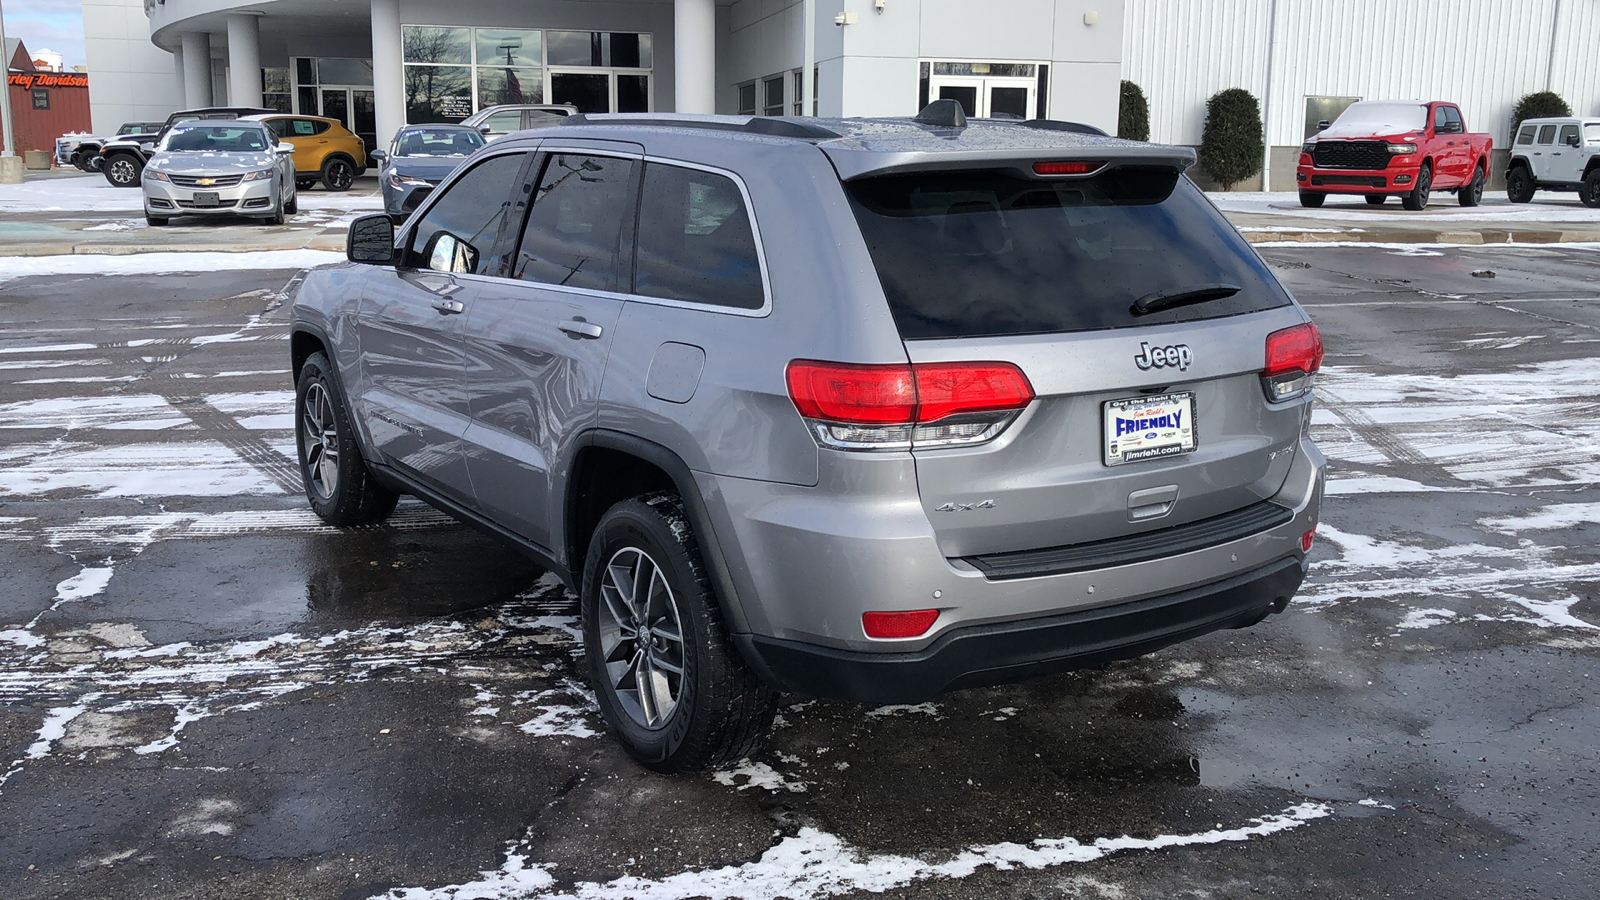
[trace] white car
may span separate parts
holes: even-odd
[[[1536,191],[1577,191],[1582,202],[1590,208],[1600,207],[1600,118],[1562,117],[1523,120],[1514,138],[1506,178],[1508,199],[1514,203],[1525,203],[1532,200]]]
[[[264,224],[283,224],[287,215],[298,213],[291,143],[281,141],[261,122],[229,120],[201,120],[173,127],[168,131],[143,169],[141,180],[147,221],[152,226],[166,225],[172,217],[183,215],[236,215],[261,219]]]

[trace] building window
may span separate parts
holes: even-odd
[[[804,115],[803,104],[803,73],[797,70],[793,74],[792,116],[800,116]]]
[[[36,110],[50,110],[50,92],[46,89],[35,89],[31,91],[32,101],[32,108]]]
[[[764,80],[764,99],[763,114],[767,116],[782,116],[784,109],[784,90],[785,80],[781,75]]]
[[[293,91],[288,67],[262,68],[261,73],[263,89],[263,107],[286,113],[293,113]]]
[[[756,111],[756,84],[752,82],[738,86],[739,103],[738,108],[738,115],[754,115]]]

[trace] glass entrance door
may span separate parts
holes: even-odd
[[[371,88],[349,87],[324,87],[319,90],[320,115],[337,120],[346,128],[362,138],[368,148],[374,148],[376,143],[375,93]]]
[[[1035,116],[1043,74],[1041,66],[1024,63],[937,62],[931,64],[923,63],[923,76],[928,99],[953,99],[960,103],[967,116],[979,118],[1004,118],[1027,119]]]
[[[571,104],[583,113],[636,112],[650,112],[650,78],[649,74],[611,71],[591,71],[570,71],[552,70],[549,77],[550,103]]]

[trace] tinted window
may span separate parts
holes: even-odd
[[[624,267],[623,234],[632,232],[634,161],[607,157],[562,154],[550,156],[529,212],[514,270],[513,276],[528,281],[610,291],[618,289]]]
[[[1461,133],[1464,129],[1464,123],[1458,109],[1451,107],[1444,107],[1447,122],[1451,128],[1456,133]]]
[[[481,125],[487,127],[490,133],[498,135],[507,134],[521,130],[522,115],[518,110],[499,112],[487,117]]]
[[[1529,145],[1533,143],[1536,130],[1534,126],[1525,126],[1519,132],[1516,143],[1519,145]]]
[[[1446,107],[1435,107],[1433,117],[1433,124],[1435,131],[1439,131],[1447,125],[1448,120]]]
[[[1556,131],[1556,125],[1545,125],[1540,127],[1538,142],[1541,145],[1549,145],[1553,142]]]
[[[426,268],[438,235],[447,233],[477,250],[475,264],[467,270],[476,274],[491,275],[503,274],[503,261],[491,256],[512,201],[519,194],[520,181],[519,176],[525,157],[522,153],[491,157],[475,166],[447,189],[414,229],[409,260],[411,265]]]
[[[1561,126],[1558,141],[1561,144],[1565,145],[1578,137],[1578,128],[1576,124]]]
[[[757,310],[765,304],[760,265],[748,211],[738,186],[728,177],[703,171],[652,163],[646,167],[639,213],[635,290],[640,295]]]
[[[1190,181],[1169,170],[1125,166],[1088,179],[1041,182],[1002,172],[968,171],[886,176],[847,183],[846,189],[903,339],[1065,332],[1170,323],[1231,315],[1286,305],[1289,298],[1245,242]],[[1132,303],[1145,295],[1221,283],[1243,288],[1231,297],[1139,316],[1130,313]]]

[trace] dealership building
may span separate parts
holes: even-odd
[[[1137,82],[1150,100],[1152,141],[1199,144],[1207,96],[1241,86],[1261,100],[1272,162],[1267,184],[1289,189],[1296,148],[1316,122],[1355,99],[1447,99],[1459,102],[1473,130],[1489,131],[1503,147],[1514,101],[1532,91],[1556,90],[1582,115],[1600,115],[1600,0],[1101,0],[452,0],[83,0],[95,130],[108,132],[122,121],[161,118],[173,109],[215,104],[256,105],[339,118],[374,144],[407,123],[456,121],[485,106],[508,102],[570,103],[585,111],[727,113],[843,116],[910,115],[930,99],[957,98],[975,115],[1063,118],[1115,130],[1120,80]]]

